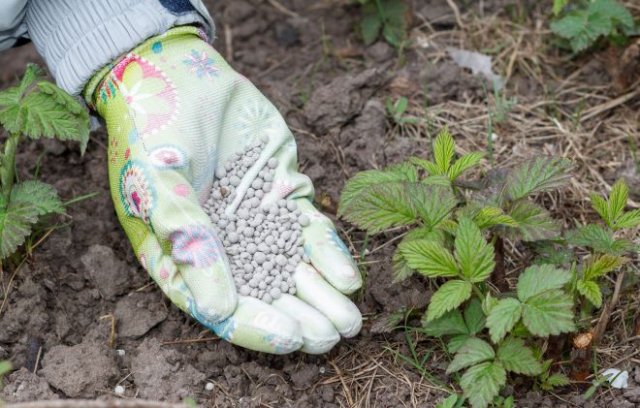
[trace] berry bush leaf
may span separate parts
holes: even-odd
[[[596,224],[588,224],[567,233],[566,239],[571,245],[589,247],[597,252],[606,253],[613,255],[621,255],[632,250],[633,245],[630,241],[622,239],[614,239],[613,232]]]
[[[455,259],[445,247],[438,243],[431,240],[422,239],[407,242],[401,244],[398,249],[406,261],[409,267],[416,270],[421,274],[428,277],[454,277],[458,275],[458,269]]]
[[[608,200],[608,215],[610,222],[610,226],[613,227],[613,225],[616,221],[622,215],[627,204],[628,200],[629,191],[627,185],[622,180],[618,180],[612,187]]]
[[[484,281],[489,277],[495,266],[493,246],[489,245],[484,238],[481,231],[475,223],[467,218],[460,218],[455,241],[455,255],[461,270],[461,275],[466,279],[475,283]]]
[[[450,354],[454,354],[458,352],[465,343],[470,339],[475,338],[468,334],[462,334],[453,336],[446,344],[447,350]]]
[[[570,379],[565,375],[561,373],[554,373],[549,376],[545,382],[545,384],[551,388],[551,389],[568,385],[571,383]]]
[[[486,318],[484,313],[482,309],[482,303],[477,299],[472,299],[468,304],[464,312],[464,320],[469,333],[470,334],[476,334],[483,330],[485,326],[486,322]]]
[[[457,160],[452,165],[447,172],[449,179],[453,181],[455,180],[466,171],[476,166],[481,161],[484,156],[481,152],[472,152],[462,156]]]
[[[474,216],[474,222],[482,229],[489,228],[498,225],[514,228],[519,226],[518,222],[509,215],[504,213],[504,211],[498,207],[488,206],[480,209]]]
[[[530,348],[525,346],[524,340],[518,338],[510,337],[503,341],[500,345],[497,352],[497,357],[507,371],[530,376],[539,375],[542,371],[542,365],[535,357],[533,352]]]
[[[448,173],[452,161],[455,153],[455,145],[454,140],[448,129],[446,127],[440,131],[435,140],[433,145],[434,157],[435,163],[439,170],[439,174],[443,175]]]
[[[640,225],[640,210],[636,209],[637,210],[632,210],[625,213],[620,216],[614,223],[612,227],[614,230],[618,230],[626,228],[632,228],[636,227]]]
[[[395,226],[403,226],[415,223],[418,218],[417,207],[429,193],[429,188],[418,183],[395,181],[370,186],[359,194],[356,200],[352,200],[343,210],[343,216],[349,221],[371,233],[376,233]]]
[[[592,303],[595,307],[600,308],[602,304],[602,294],[600,289],[597,283],[589,280],[579,279],[576,283],[576,288],[579,293]]]
[[[527,300],[523,305],[523,322],[526,328],[534,335],[541,337],[545,337],[562,333],[575,331],[573,308],[573,300],[571,296],[560,290],[550,290],[537,295]]]
[[[583,272],[584,279],[588,280],[592,280],[602,276],[619,268],[623,265],[628,262],[628,258],[604,254],[606,255],[597,256],[588,260],[584,267]]]
[[[25,240],[31,233],[31,226],[37,222],[38,218],[38,212],[35,207],[27,203],[7,203],[4,198],[0,195],[0,258],[3,259],[14,253],[19,246],[23,244]]]
[[[511,172],[507,177],[505,190],[509,198],[513,200],[517,200],[528,196],[535,193],[556,189],[565,185],[571,177],[570,171],[573,166],[569,160],[565,159],[543,157],[539,157],[523,163]]]
[[[345,210],[353,200],[357,198],[359,194],[366,190],[371,186],[384,183],[397,181],[418,182],[418,175],[414,166],[408,163],[403,163],[398,165],[389,167],[383,170],[371,170],[359,172],[347,182],[341,193],[338,215],[342,216]]]
[[[489,329],[492,343],[499,343],[513,328],[520,319],[522,314],[522,306],[521,302],[514,298],[504,298],[506,299],[499,300],[497,304],[491,308],[486,324]]]
[[[429,336],[440,337],[448,335],[453,335],[468,334],[468,329],[460,311],[456,310],[452,310],[439,318],[431,321],[427,321],[425,313],[422,320],[423,332]]]
[[[380,32],[383,23],[373,2],[369,2],[362,6],[362,19],[360,23],[360,29],[363,41],[366,45],[370,45],[374,43]]]
[[[567,270],[557,269],[554,265],[543,264],[541,265],[534,265],[526,269],[520,276],[517,285],[517,294],[520,301],[525,302],[531,298],[544,293],[548,291],[561,288],[571,280],[571,274]]]
[[[406,260],[400,252],[401,251],[396,251],[392,259],[393,280],[395,283],[404,281],[414,274],[414,270],[408,266]]]
[[[424,185],[416,189],[421,194],[416,197],[416,201],[417,213],[427,226],[431,228],[435,227],[449,216],[458,203],[449,186],[435,185]]]
[[[461,378],[460,385],[464,392],[464,396],[469,400],[473,408],[486,408],[492,402],[506,382],[506,372],[504,368],[500,363],[494,362],[485,362],[469,368]]]
[[[48,184],[35,180],[31,180],[15,184],[12,191],[10,200],[12,204],[32,205],[34,211],[40,216],[52,213],[64,213],[64,206],[59,197],[54,187]]]
[[[466,342],[458,351],[446,371],[449,374],[460,370],[495,358],[495,352],[492,346],[483,340],[476,338],[469,338]]]
[[[518,227],[518,230],[521,235],[523,240],[529,242],[550,239],[559,235],[560,231],[560,227],[556,221],[552,219],[550,214],[544,209],[535,203],[527,201],[520,201],[515,203],[509,212],[509,216],[514,220]]]
[[[472,288],[472,283],[460,280],[450,280],[442,285],[433,295],[427,310],[427,323],[442,316],[447,312],[453,310],[459,306],[471,296]]]

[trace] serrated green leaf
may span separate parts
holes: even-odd
[[[421,274],[428,277],[454,277],[458,275],[458,269],[454,258],[448,250],[442,245],[429,239],[421,239],[406,242],[401,244],[398,249],[406,261],[409,267],[416,270]]]
[[[458,400],[458,396],[455,394],[451,394],[450,396],[445,399],[444,399],[437,404],[435,408],[453,408],[455,407]]]
[[[459,219],[457,232],[455,240],[455,256],[460,268],[462,276],[471,282],[475,283],[484,281],[489,277],[495,266],[493,247],[487,243],[477,225],[472,221],[466,218]]]
[[[443,231],[438,230],[434,230],[428,227],[421,227],[415,228],[408,232],[403,239],[403,242],[406,242],[414,240],[427,240],[436,242],[444,244],[445,240],[445,235]]]
[[[456,354],[453,360],[448,367],[446,371],[449,374],[460,370],[495,358],[495,352],[492,346],[483,340],[476,338],[469,338]]]
[[[381,6],[380,13],[383,16],[384,20],[383,36],[387,42],[396,47],[400,47],[406,36],[406,21],[405,23],[406,3],[402,0],[380,0],[379,5]]]
[[[523,322],[527,329],[534,335],[541,337],[546,337],[550,335],[557,335],[561,333],[574,331],[576,328],[574,323],[573,304],[572,297],[560,290],[550,290],[528,299],[523,305]]]
[[[447,174],[455,153],[455,144],[452,136],[447,128],[443,128],[438,134],[433,144],[434,158],[436,164],[439,170],[439,174]]]
[[[612,231],[608,230],[597,224],[589,224],[567,233],[566,239],[571,244],[577,246],[583,246],[592,248],[595,252],[608,253],[614,255],[620,255],[630,251],[634,247],[630,241],[622,239],[614,239]]]
[[[450,188],[437,185],[417,185],[421,187],[415,187],[413,192],[415,204],[419,216],[429,228],[435,228],[439,223],[448,218],[458,202]]]
[[[592,208],[599,214],[602,220],[608,224],[612,222],[612,220],[609,214],[609,206],[607,200],[600,196],[594,193],[590,194]]]
[[[533,202],[525,201],[520,201],[515,203],[508,213],[518,225],[517,230],[521,235],[524,241],[534,241],[550,239],[559,235],[560,231],[560,227],[556,221],[552,219],[550,214],[544,209]]]
[[[442,316],[447,312],[456,308],[469,298],[471,296],[472,286],[470,282],[459,280],[450,280],[442,285],[433,295],[427,310],[427,321],[432,321]]]
[[[373,170],[363,171],[358,173],[350,179],[347,182],[341,193],[338,215],[342,216],[345,210],[353,200],[357,198],[359,194],[366,190],[370,187],[379,184],[397,181],[418,182],[418,175],[414,166],[409,163],[401,163],[401,164],[389,167],[383,170]]]
[[[522,306],[521,302],[514,298],[506,298],[501,300],[500,300],[492,307],[490,312],[488,315],[486,325],[489,329],[490,336],[493,343],[497,343],[505,337],[507,333],[511,331],[515,325],[520,320],[522,313]]]
[[[505,192],[511,200],[518,200],[535,193],[556,189],[565,185],[571,177],[570,172],[573,166],[569,160],[563,159],[544,157],[539,157],[523,163],[519,166],[511,171],[507,177],[505,188]]]
[[[571,273],[565,270],[559,269],[552,265],[544,264],[542,265],[534,265],[527,268],[520,276],[517,285],[517,291],[518,299],[522,302],[526,302],[531,298],[549,291],[561,288],[571,280]]]
[[[10,202],[14,204],[29,205],[33,207],[35,212],[40,216],[52,213],[64,213],[64,206],[59,197],[54,187],[48,184],[35,180],[29,180],[14,185],[11,195]]]
[[[567,39],[572,39],[582,34],[586,28],[587,20],[588,16],[586,12],[583,11],[565,16],[565,17],[559,20],[552,22],[550,26],[553,32],[560,37]]]
[[[450,188],[451,186],[451,181],[448,177],[440,175],[432,175],[434,176],[430,176],[423,178],[422,183],[426,185],[431,185],[445,187]]]
[[[600,289],[597,283],[589,280],[579,279],[576,283],[576,288],[579,293],[592,303],[595,307],[600,308],[602,304],[602,294]]]
[[[414,274],[414,270],[408,266],[406,260],[399,251],[396,251],[392,259],[393,281],[394,283],[401,282],[407,279]]]
[[[504,213],[504,211],[498,207],[489,206],[481,208],[475,215],[474,220],[480,229],[489,228],[498,225],[515,228],[519,226],[518,222],[509,215]]]
[[[419,183],[412,183],[400,181],[393,181],[370,186],[357,195],[357,199],[351,200],[342,210],[344,218],[371,233],[376,233],[392,227],[409,225],[418,221],[418,206],[429,192],[423,190],[430,188]]]
[[[474,334],[478,333],[484,329],[486,321],[486,318],[483,312],[481,302],[475,298],[470,301],[465,309],[464,314],[464,320],[470,334]]]
[[[485,362],[467,369],[465,374],[461,377],[460,384],[464,392],[464,396],[469,400],[473,408],[486,408],[492,402],[506,382],[506,371],[500,363],[490,362]]]
[[[446,347],[448,353],[453,354],[457,353],[460,349],[470,338],[475,338],[468,334],[459,334],[461,335],[456,335],[452,337],[447,343]]]
[[[486,316],[489,316],[494,307],[497,305],[498,301],[499,300],[492,296],[491,295],[488,291],[485,297],[482,302],[482,307],[483,311]]]
[[[420,167],[426,171],[429,175],[434,176],[442,175],[442,173],[438,166],[434,163],[428,160],[416,157],[411,157],[410,160],[411,163]]]
[[[4,259],[15,252],[19,246],[23,244],[25,240],[31,233],[31,226],[37,222],[38,218],[38,212],[36,208],[30,204],[20,203],[6,203],[5,199],[0,196],[0,258]]]
[[[616,220],[612,226],[615,231],[626,228],[632,228],[640,226],[640,210],[636,209],[637,210],[632,210],[624,213]]]
[[[383,22],[379,15],[374,3],[367,3],[362,6],[362,19],[360,23],[360,29],[363,41],[366,45],[372,44],[377,38],[382,27]]]
[[[468,334],[468,330],[461,313],[457,310],[452,310],[441,317],[432,321],[428,321],[425,314],[423,315],[422,322],[423,332],[429,336],[440,337],[448,335]]]
[[[592,280],[602,276],[619,268],[630,260],[628,258],[605,254],[606,255],[597,256],[590,258],[585,264],[582,272],[585,279],[588,280]]]
[[[561,373],[555,373],[553,374],[552,374],[546,379],[545,384],[551,388],[551,389],[568,385],[571,383],[570,379],[565,375]]]
[[[462,156],[457,160],[452,165],[447,172],[447,174],[450,180],[456,180],[461,174],[470,169],[476,166],[481,161],[485,154],[478,152],[472,152]]]
[[[524,341],[518,338],[510,337],[501,342],[497,352],[497,357],[507,371],[530,376],[539,375],[542,371],[542,365],[535,357],[532,350],[528,347],[526,347]]]
[[[615,222],[623,213],[628,201],[628,195],[629,193],[627,185],[625,184],[623,180],[618,180],[612,187],[608,200],[608,211],[609,217],[611,221],[611,227]]]
[[[607,19],[612,20],[612,23],[619,24],[629,28],[634,27],[634,22],[633,17],[629,11],[621,4],[614,0],[595,0],[589,4],[589,14],[597,14]],[[603,32],[603,35],[609,35],[611,30]]]

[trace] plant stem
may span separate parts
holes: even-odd
[[[5,144],[4,153],[1,158],[2,165],[0,168],[0,186],[4,199],[8,202],[15,180],[15,167],[17,147],[19,142],[20,134],[10,134]]]

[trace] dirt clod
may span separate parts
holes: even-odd
[[[58,395],[53,392],[44,378],[34,374],[25,368],[21,369],[9,375],[6,382],[9,383],[4,388],[0,394],[0,400],[10,403],[15,402],[21,402],[32,401],[40,399],[52,400],[53,399],[58,399]]]
[[[130,283],[130,272],[132,268],[120,259],[118,257],[111,248],[103,245],[92,245],[81,258],[81,262],[85,269],[85,273],[95,286],[106,299],[113,299],[117,296],[126,292]]]
[[[145,334],[154,327],[167,318],[167,312],[165,308],[162,304],[161,296],[155,293],[133,293],[117,302],[115,312],[115,316],[118,328],[117,332],[118,336],[128,338],[137,338]]]
[[[59,345],[54,347],[45,353],[42,363],[43,368],[40,372],[51,386],[63,392],[70,397],[82,397],[91,398],[104,392],[118,373],[113,351],[102,345],[82,343],[74,346]]]
[[[142,342],[137,349],[131,365],[135,386],[140,397],[156,400],[163,400],[175,402],[180,401],[187,397],[192,397],[204,389],[205,374],[197,370],[191,365],[185,362],[180,353],[175,350],[163,348],[158,341],[149,339]],[[164,384],[160,388],[158,384]]]

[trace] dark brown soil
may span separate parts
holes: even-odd
[[[394,352],[410,354],[403,331],[380,333],[380,317],[400,309],[425,308],[431,293],[426,282],[417,278],[394,285],[389,260],[394,246],[380,247],[385,237],[368,242],[369,256],[360,260],[366,276],[365,288],[354,297],[367,320],[360,336],[342,342],[327,356],[310,356],[300,353],[284,356],[272,356],[243,350],[218,339],[170,304],[161,294],[136,261],[114,213],[108,189],[105,131],[95,131],[84,158],[73,145],[50,141],[28,144],[18,158],[22,177],[29,177],[39,167],[42,179],[55,185],[64,200],[94,192],[96,197],[74,204],[58,225],[35,249],[13,277],[15,266],[0,272],[0,300],[8,298],[0,313],[0,360],[9,358],[17,370],[6,378],[0,399],[10,402],[57,398],[111,398],[117,385],[125,386],[125,396],[175,402],[190,398],[203,407],[432,407],[449,390],[445,356],[434,354],[425,360],[436,380],[424,378],[416,369],[396,358]],[[357,10],[341,2],[217,0],[209,2],[218,23],[216,46],[237,69],[253,81],[282,112],[296,136],[302,170],[314,180],[318,202],[332,217],[345,181],[357,171],[382,166],[427,153],[432,129],[449,123],[465,150],[486,148],[486,120],[474,120],[487,112],[488,98],[483,81],[455,65],[441,51],[446,44],[481,50],[482,40],[467,37],[464,43],[456,42],[456,21],[446,0],[415,1],[412,37],[419,44],[421,29],[435,38],[444,33],[442,44],[410,47],[401,57],[383,41],[366,48],[356,35]],[[561,133],[541,140],[529,140],[517,119],[493,130],[506,140],[496,142],[496,154],[506,162],[542,151],[567,151]],[[511,390],[524,406],[584,406],[580,394],[586,388],[577,384],[560,391],[563,399],[526,392],[530,387],[514,384]],[[402,95],[412,98],[411,112],[433,121],[424,129],[396,126],[386,119],[385,100]],[[508,90],[523,104],[545,99],[546,93],[529,73],[517,63]],[[26,61],[39,61],[31,45],[0,55],[0,86],[8,86],[21,72]],[[634,374],[626,394],[614,390],[585,404],[631,407],[640,404],[640,374]],[[483,10],[460,9],[475,22],[508,9],[519,2],[485,1]],[[600,90],[611,81],[600,61],[584,72]],[[605,168],[615,176],[629,157],[623,150],[600,155],[598,160],[619,163]],[[364,253],[364,237],[336,221],[355,254]],[[627,109],[637,120],[639,101],[637,95],[619,109]],[[608,127],[590,144],[594,145],[617,135]],[[584,209],[584,202],[570,194],[570,205]],[[499,68],[508,66],[510,55],[500,55]],[[589,133],[599,125],[586,123],[581,131]],[[553,87],[560,78],[545,77]],[[622,367],[632,368],[629,360]]]

